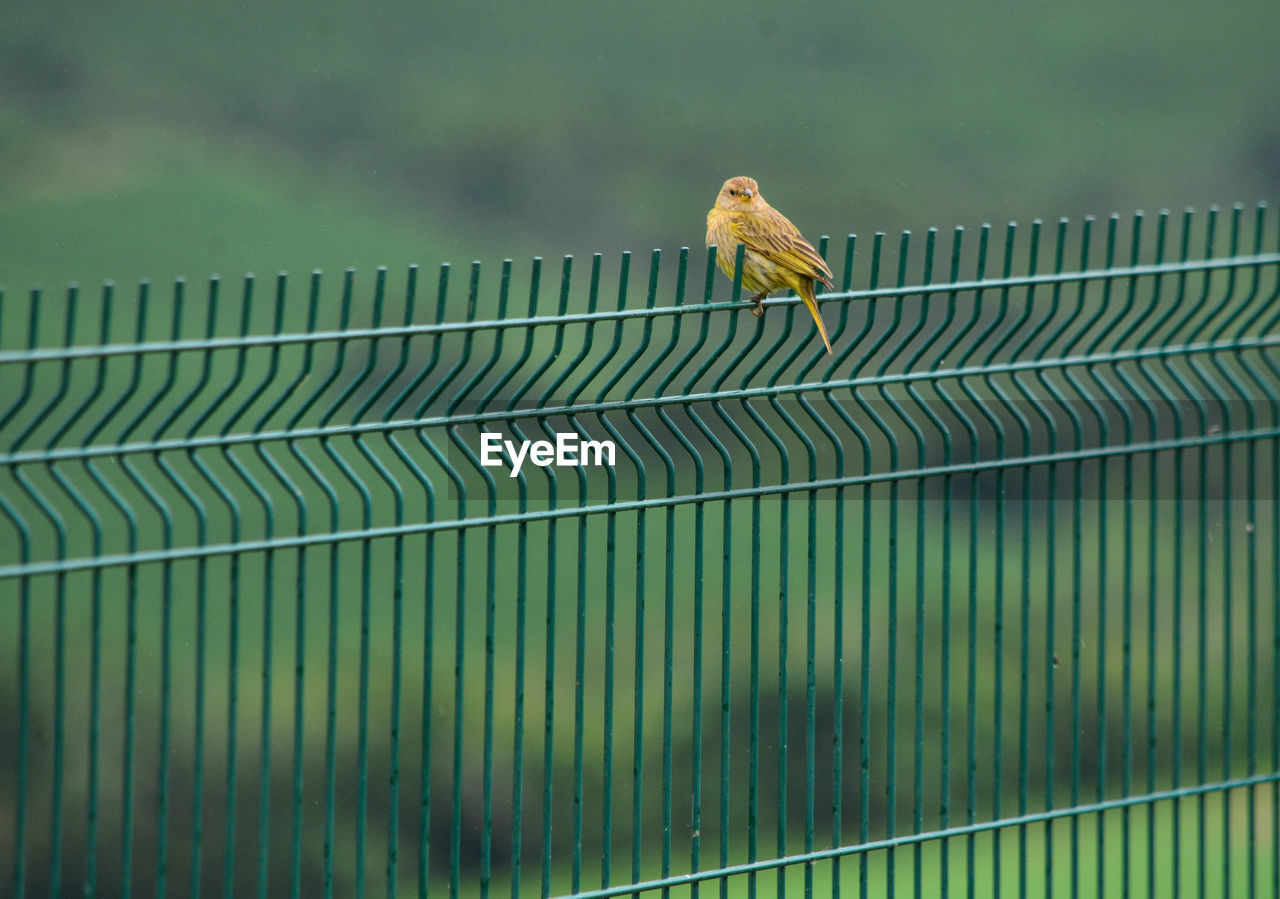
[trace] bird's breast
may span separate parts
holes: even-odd
[[[730,224],[728,215],[720,209],[712,209],[707,216],[707,228],[706,243],[708,247],[714,244],[724,248],[733,240],[730,233]]]

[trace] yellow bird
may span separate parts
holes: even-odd
[[[707,246],[717,245],[717,263],[729,278],[734,278],[737,244],[744,244],[744,267],[741,284],[754,295],[756,306],[750,311],[757,316],[763,316],[762,300],[771,292],[789,287],[800,296],[813,318],[830,355],[833,351],[815,299],[815,280],[829,288],[833,286],[832,275],[824,260],[791,222],[764,199],[755,180],[748,177],[735,177],[726,181],[719,192],[715,205],[707,214]]]

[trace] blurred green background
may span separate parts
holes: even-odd
[[[329,4],[322,10],[277,4],[4,4],[0,48],[0,284],[10,290],[96,281],[309,270],[515,258],[702,245],[704,215],[724,177],[747,173],[810,236],[1095,214],[1274,198],[1280,186],[1280,9],[1274,4],[944,4],[927,10],[896,3],[723,4],[660,1],[651,3],[431,3]]]
[[[606,282],[622,249],[635,251],[632,303],[642,303],[644,254],[692,246],[691,284],[699,283],[704,217],[724,177],[747,173],[810,237],[1274,199],[1280,193],[1280,6],[1121,3],[994,5],[962,2],[921,11],[906,4],[327,4],[323,9],[211,3],[0,5],[0,346],[25,343],[25,291],[42,284],[53,298],[43,302],[42,344],[57,341],[63,286],[84,283],[77,340],[93,343],[99,280],[155,279],[150,340],[164,337],[172,310],[167,280],[257,272],[261,303],[238,317],[239,283],[225,290],[218,328],[234,333],[236,319],[272,327],[267,275],[292,273],[289,328],[301,327],[304,276],[317,267],[328,272],[318,320],[336,321],[337,269],[356,265],[363,299],[375,265],[392,269],[388,321],[396,321],[406,265],[427,265],[418,322],[434,317],[432,265],[485,261],[487,304],[500,258],[515,259],[518,279],[533,255],[545,255],[544,313],[555,297],[560,254],[606,253]],[[819,844],[832,840],[827,816],[837,800],[847,809],[841,842],[904,830],[918,808],[927,828],[1022,809],[1018,782],[1031,778],[1032,806],[1145,790],[1255,769],[1217,725],[1272,709],[1258,728],[1275,752],[1275,678],[1266,679],[1276,607],[1234,595],[1223,571],[1251,566],[1280,531],[1273,504],[1252,518],[1230,504],[1194,506],[1182,524],[1147,505],[1013,513],[997,534],[987,510],[948,526],[955,542],[948,585],[937,567],[888,569],[886,505],[849,494],[844,544],[822,543],[817,596],[846,591],[844,656],[824,629],[817,655],[820,742],[842,707],[844,784],[818,777]],[[268,884],[287,885],[295,819],[305,893],[320,889],[329,603],[341,627],[335,644],[338,892],[351,891],[360,735],[356,718],[361,603],[368,596],[373,647],[370,714],[368,885],[381,890],[390,804],[399,802],[399,887],[412,893],[421,759],[432,763],[431,878],[446,887],[450,850],[450,802],[461,795],[465,883],[477,878],[484,537],[405,543],[401,793],[387,788],[394,595],[388,542],[29,580],[32,655],[28,884],[49,884],[56,627],[66,625],[68,688],[63,886],[77,890],[87,869],[86,799],[91,745],[101,745],[100,883],[114,887],[124,866],[121,828],[126,646],[136,646],[138,714],[135,884],[156,880],[154,848],[163,653],[170,653],[172,678],[171,891],[223,883],[227,781],[235,772],[238,863],[224,881],[245,892],[258,884],[253,836],[270,813]],[[615,882],[630,868],[631,762],[642,760],[645,876],[657,874],[662,656],[662,514],[649,515],[647,546],[637,546],[635,514],[618,518],[618,596],[644,585],[650,598],[648,632],[635,639],[635,601],[618,600],[615,659],[604,659],[599,557],[612,542],[597,515],[580,532],[568,523],[550,557],[546,524],[530,528],[525,733],[515,736],[511,597],[499,592],[494,868],[511,862],[514,747],[525,750],[524,868],[536,883],[544,761],[554,776],[553,879],[567,883],[572,817],[564,795],[573,776],[575,602],[547,609],[548,566],[565,591],[586,570],[586,680],[594,688],[612,663],[618,697],[612,846],[602,846],[600,781],[603,708],[596,689],[584,701],[587,883],[598,877],[599,853],[612,848]],[[806,524],[804,501],[765,504],[765,527],[790,526],[792,546],[767,545],[758,582],[787,588],[792,691],[783,712],[775,679],[780,645],[778,610],[767,604],[761,619],[764,740],[760,855],[773,854],[775,727],[787,721],[790,843],[799,852]],[[704,868],[718,853],[720,594],[732,594],[732,825],[746,816],[740,748],[747,741],[748,627],[741,595],[748,545],[729,548],[718,507],[707,510]],[[680,562],[672,751],[678,761],[692,754],[690,508],[680,508],[670,526]],[[1203,867],[1253,857],[1234,817],[1218,799],[1190,808],[1177,823],[1134,815],[1135,846],[1149,831],[1175,847],[1209,831]],[[297,346],[269,382],[266,353],[254,354],[242,382],[229,353],[213,362],[212,386],[199,389],[189,420],[225,383],[270,403],[299,369]],[[101,397],[75,406],[91,389],[94,360],[23,448],[40,447],[68,414],[83,413],[74,437],[126,388],[131,360],[122,358]],[[324,496],[286,457],[280,464],[303,485],[306,515],[247,451],[237,458],[274,491],[280,532],[324,530]],[[462,783],[452,766],[455,557],[468,572]],[[13,833],[17,747],[12,728],[0,736],[0,842]],[[70,522],[72,556],[87,555],[90,526],[40,465],[25,468]],[[937,509],[903,493],[900,533],[936,549]],[[676,765],[674,870],[684,870],[690,840],[688,768]],[[15,720],[18,630],[0,633],[2,720]],[[245,513],[246,532],[261,528],[259,500],[215,452],[204,455]],[[171,463],[210,505],[211,534],[230,540],[226,505],[204,486],[192,462]],[[87,645],[103,651],[100,744],[85,738],[91,716]],[[1057,706],[1056,730],[1002,724],[1021,698]],[[883,639],[888,602],[867,613],[868,651],[861,650],[864,568],[868,596],[890,595],[903,615],[896,643]],[[306,792],[300,807],[291,804],[294,699],[301,697]],[[3,482],[36,529],[36,555],[52,555],[52,527],[12,477]],[[187,800],[203,763],[204,869],[193,874],[189,834],[201,824]],[[1030,835],[1032,865],[1070,850],[1064,825]],[[1049,546],[1048,528],[1082,529],[1083,567]],[[907,686],[916,665],[928,735],[917,755]],[[312,413],[369,372],[354,373],[374,353],[328,369],[340,376]],[[856,743],[864,710],[874,752],[864,795]],[[359,500],[322,457],[342,495],[343,527],[358,527]],[[116,294],[115,340],[131,335],[132,288]],[[1248,657],[1249,687],[1218,677],[1220,658]],[[135,440],[198,380],[191,364]],[[24,415],[56,393],[57,369],[47,365]],[[172,647],[156,600],[167,579],[181,601],[172,604]],[[174,500],[178,546],[196,541],[184,498]],[[901,701],[891,711],[882,674],[896,651]],[[204,284],[189,290],[186,325],[203,327]],[[1147,731],[1160,746],[1127,766],[1128,743]],[[501,579],[517,541],[513,527],[497,531]],[[157,545],[157,512],[140,502],[143,544]],[[448,318],[461,318],[466,273],[455,270]],[[168,361],[160,355],[130,402],[144,402]],[[1133,612],[1102,600],[1146,581]],[[102,491],[108,540],[123,543],[125,529]],[[1016,595],[1025,573],[1036,582],[1016,612],[994,597]],[[1098,819],[1085,819],[1081,865],[1093,858]],[[96,490],[81,463],[60,466],[75,487]],[[965,796],[960,761],[975,751],[974,797]],[[544,659],[547,620],[558,639],[554,678]],[[752,530],[749,507],[732,506],[732,534]],[[139,463],[143,479],[176,496],[152,462]],[[117,488],[134,489],[108,459],[99,470]],[[647,699],[633,710],[637,648]],[[720,540],[736,566],[726,588],[720,574]],[[918,758],[927,808],[915,804],[912,769]],[[545,758],[541,728],[554,715],[557,741]],[[294,696],[296,635],[308,657]],[[877,877],[910,854],[871,858]],[[940,878],[941,853],[930,849],[923,877]],[[1086,633],[1077,664],[1061,636]],[[190,703],[200,677],[208,706],[199,718]],[[978,883],[989,883],[994,864],[979,850]],[[424,611],[429,551],[436,608]],[[421,491],[411,491],[408,520],[422,520]],[[17,605],[13,579],[2,584],[6,615]],[[0,563],[16,560],[7,519]],[[820,773],[835,764],[826,742],[817,749]],[[741,829],[731,836],[734,861],[746,856]],[[260,734],[273,748],[269,766],[259,767]],[[1011,636],[998,653],[987,642],[1001,627]],[[141,596],[130,638],[128,592]],[[424,700],[424,666],[433,672],[434,700]],[[835,583],[834,557],[846,558],[843,586]],[[821,506],[823,541],[836,503]],[[318,347],[316,373],[336,351]],[[229,583],[249,584],[232,606]],[[410,374],[425,356],[424,342],[410,358]]]

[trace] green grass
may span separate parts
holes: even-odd
[[[1180,4],[1157,22],[1136,9],[1100,2],[1039,11],[958,5],[928,16],[894,4],[820,5],[796,15],[726,3],[689,7],[670,1],[591,15],[562,2],[543,9],[334,6],[321,16],[276,9],[209,6],[194,11],[147,3],[112,12],[81,2],[52,15],[39,7],[13,12],[0,39],[0,284],[13,291],[32,284],[269,270],[514,257],[700,245],[704,213],[724,177],[748,172],[810,236],[966,223],[1274,198],[1280,185],[1275,153],[1280,66],[1269,40],[1277,11]]]
[[[1280,873],[1272,784],[1183,799],[1061,818],[1047,824],[1030,824],[846,856],[838,862],[840,895],[860,895],[864,881],[871,896],[945,895],[1102,896],[1244,895],[1252,889],[1265,895]],[[780,869],[731,876],[726,880],[728,897],[761,896],[835,895],[837,862],[821,861],[808,866],[793,863]],[[569,893],[570,872],[558,866],[553,873],[553,896]],[[719,896],[724,886],[718,878],[701,881],[696,896]],[[593,866],[582,876],[582,891],[599,887]],[[676,886],[664,894],[677,899],[695,896],[693,888]],[[643,880],[660,878],[661,871],[651,863],[643,867]],[[684,856],[676,856],[671,870],[677,874],[688,870]],[[508,882],[498,879],[491,894],[508,895]],[[744,844],[730,856],[737,862],[747,857]],[[459,895],[479,896],[479,890],[465,887]],[[535,878],[523,885],[525,891],[536,892]],[[657,889],[640,893],[641,897],[661,895]],[[791,845],[789,852],[803,853],[802,845]],[[401,895],[415,894],[406,887]]]
[[[456,241],[413,220],[402,209],[380,207],[357,186],[338,181],[315,184],[315,176],[267,155],[222,156],[216,149],[189,138],[178,143],[158,129],[144,124],[136,129],[123,125],[59,145],[63,166],[78,183],[62,183],[61,177],[31,184],[5,202],[0,221],[0,246],[23,248],[0,261],[0,282],[17,294],[29,284],[40,284],[57,298],[67,282],[77,281],[96,294],[98,281],[113,279],[128,291],[137,280],[153,278],[167,295],[172,278],[182,276],[198,282],[217,272],[237,280],[246,271],[265,278],[286,270],[300,281],[314,267],[329,271],[333,285],[341,269],[352,265],[369,274],[378,265],[387,265],[398,280],[411,262],[439,261],[458,250]]]
[[[912,565],[897,580],[898,643],[889,644],[885,534],[871,537],[869,693],[861,696],[861,507],[846,508],[843,844],[858,839],[859,715],[869,708],[870,837],[888,834],[886,788],[897,790],[897,833],[913,814],[913,673],[922,671],[924,828],[938,828],[942,754],[949,753],[951,825],[965,815],[968,661],[974,659],[977,821],[992,817],[993,789],[1003,789],[1001,816],[1016,813],[1022,742],[1027,741],[1028,809],[1042,808],[1051,772],[1055,807],[1068,804],[1070,779],[1079,771],[1082,803],[1125,792],[1122,745],[1133,749],[1128,793],[1198,780],[1203,751],[1205,780],[1246,771],[1247,677],[1257,681],[1260,709],[1275,700],[1264,653],[1276,625],[1265,586],[1251,633],[1245,592],[1224,604],[1217,574],[1223,567],[1216,512],[1202,537],[1188,508],[1187,547],[1206,546],[1208,625],[1200,628],[1195,551],[1183,559],[1182,649],[1172,651],[1171,573],[1164,565],[1150,595],[1144,579],[1134,586],[1132,632],[1124,631],[1122,602],[1096,603],[1094,587],[1103,577],[1087,550],[1107,544],[1106,595],[1123,596],[1125,580],[1118,507],[1102,529],[1097,506],[1084,508],[1080,653],[1072,653],[1069,542],[1058,545],[1054,653],[1060,657],[1050,679],[1046,646],[1043,528],[1037,525],[1029,552],[1019,555],[1015,509],[1006,522],[1003,607],[995,605],[995,551],[985,514],[977,527],[978,593],[972,614],[978,645],[968,649],[968,526],[954,520],[951,584],[940,582],[936,506],[927,506],[924,618],[917,618]],[[336,671],[337,877],[349,884],[354,864],[354,797],[358,744],[360,606],[367,586],[370,606],[369,813],[366,850],[370,871],[383,869],[387,825],[393,629],[391,545],[374,543],[367,570],[354,543],[338,550],[338,578],[331,581],[329,550],[277,551],[269,567],[261,554],[209,562],[204,582],[205,794],[210,821],[224,814],[230,688],[235,680],[240,834],[257,833],[259,739],[264,725],[271,736],[270,842],[274,883],[286,876],[290,832],[297,602],[304,606],[304,864],[312,883],[323,827],[328,672]],[[453,707],[457,538],[436,539],[433,617],[425,619],[426,546],[421,538],[406,539],[404,561],[400,816],[402,853],[415,846],[423,708],[432,709],[433,871],[446,869],[455,711],[463,740],[461,795],[466,817],[463,882],[474,882],[481,797],[485,644],[485,534],[477,531],[465,540],[463,707]],[[645,666],[643,707],[635,707],[635,515],[618,521],[613,812],[615,877],[630,869],[633,731],[636,713],[643,723],[642,842],[648,877],[662,841],[660,819],[664,594],[662,513],[647,516]],[[571,850],[568,794],[574,781],[573,734],[576,695],[577,525],[557,527],[553,740],[555,874]],[[506,877],[515,747],[516,609],[513,595],[514,528],[496,533],[494,800],[495,876]],[[538,868],[546,681],[546,526],[532,525],[526,579],[524,794],[526,872]],[[150,866],[163,656],[158,565],[138,568],[137,686],[138,736],[132,754],[139,780],[139,865]],[[595,879],[601,832],[604,653],[603,563],[584,566],[584,883]],[[172,568],[172,788],[175,798],[192,794],[199,569],[183,561]],[[714,507],[707,515],[703,640],[704,657],[703,860],[709,865],[719,846],[720,515]],[[761,858],[775,854],[780,559],[787,548],[766,546],[760,564]],[[56,585],[46,576],[31,583],[32,718],[36,752],[30,779],[32,833],[48,827]],[[112,569],[102,577],[100,746],[104,771],[119,771],[123,762],[127,569]],[[673,858],[688,855],[692,626],[691,591],[682,577],[673,596]],[[832,680],[830,545],[820,538],[816,651],[816,846],[830,841]],[[789,579],[789,852],[801,849],[806,639],[803,567],[796,561]],[[94,579],[78,573],[65,581],[67,721],[88,721]],[[746,555],[735,552],[731,613],[732,746],[748,746],[750,614]],[[1172,519],[1165,514],[1153,539],[1139,504],[1130,537],[1138,567],[1171,558]],[[730,838],[738,860],[746,797],[745,748],[733,749]],[[68,735],[65,776],[78,796],[86,787],[89,742],[76,727]],[[676,568],[692,571],[688,509],[676,516]],[[899,558],[916,553],[914,503],[899,518]],[[804,502],[791,502],[792,557],[804,557]],[[1055,767],[1047,769],[1045,693],[1052,684]],[[1257,712],[1262,766],[1272,750],[1271,714]],[[1081,696],[1080,755],[1072,762],[1073,683]],[[330,602],[337,603],[337,653],[331,670],[327,639]],[[222,833],[215,827],[206,836],[206,865],[218,868]],[[101,807],[119,815],[118,781],[104,781]],[[171,812],[175,839],[192,828],[185,801]],[[943,681],[950,682],[950,741],[941,739]],[[1025,730],[1016,717],[1023,676],[1032,708]],[[1028,870],[1041,878],[1037,832],[1030,827]],[[750,532],[749,504],[737,503],[732,533]],[[906,882],[913,849],[896,851],[895,878]],[[603,520],[587,526],[588,553],[604,545]],[[118,834],[103,833],[104,866],[115,865]],[[433,699],[423,696],[425,648],[432,652]],[[1133,665],[1132,718],[1122,717],[1128,664]],[[765,526],[775,534],[780,506],[773,500],[763,507]],[[885,704],[891,680],[899,690],[896,727]],[[1230,685],[1217,676],[1227,653],[1238,659]],[[1269,510],[1262,509],[1256,539],[1270,545]],[[1034,573],[1025,603],[1016,586],[1024,565]],[[1054,824],[1055,871],[1069,855]],[[1228,614],[1236,626],[1231,648],[1217,629]],[[1082,877],[1090,883],[1089,837],[1082,836]],[[264,675],[274,696],[269,716],[259,701]],[[1237,723],[1230,748],[1219,730],[1226,714]],[[1003,612],[1003,653],[995,654],[996,612]],[[234,611],[226,600],[233,574],[242,586]],[[1213,824],[1204,857],[1213,870],[1217,829]],[[937,653],[949,639],[952,668],[943,672]],[[1146,638],[1152,608],[1161,609],[1153,645]],[[1070,534],[1073,517],[1062,507],[1055,527]],[[886,769],[890,741],[896,741],[897,778]],[[944,602],[951,606],[950,637],[939,626]],[[1106,647],[1098,649],[1099,613],[1107,618]],[[1107,748],[1098,753],[1098,721],[1107,722]],[[174,848],[173,868],[185,870],[186,848]],[[914,654],[916,627],[924,631],[924,657]],[[1195,653],[1203,642],[1209,665],[1201,672]],[[1245,670],[1251,642],[1261,669]],[[267,620],[274,635],[270,659],[264,652]],[[1145,708],[1148,689],[1155,690],[1155,718]],[[15,708],[16,695],[0,689],[0,702]],[[18,657],[12,630],[3,656]],[[1148,726],[1155,727],[1154,756],[1145,741]],[[996,769],[997,721],[1004,766]],[[1247,548],[1232,544],[1239,571]]]

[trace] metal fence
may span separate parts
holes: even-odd
[[[821,299],[837,354],[828,358],[796,298],[777,298],[754,320],[701,251],[650,261],[638,279],[630,257],[480,274],[341,276],[3,294],[0,304],[0,846],[0,873],[18,894],[453,895],[715,895],[1272,894],[1280,890],[1280,331],[1280,227],[1264,207],[913,236],[821,242],[840,285]]]

